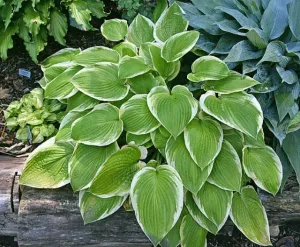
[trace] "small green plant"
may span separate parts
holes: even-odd
[[[26,1],[22,0],[0,0],[0,56],[3,60],[7,58],[7,51],[13,47],[13,36],[18,35],[24,42],[24,44],[33,61],[37,63],[37,55],[47,46],[48,34],[54,37],[55,40],[62,45],[66,45],[65,37],[68,27],[68,21],[66,13],[69,13],[69,18],[70,24],[82,30],[90,30],[94,29],[90,22],[92,16],[99,18],[107,16],[103,9],[104,3],[99,0],[64,0],[60,1],[52,0],[43,0],[39,1],[33,0]]]
[[[24,142],[28,141],[34,143],[40,143],[49,137],[54,136],[57,131],[55,126],[59,120],[59,116],[63,109],[63,105],[59,101],[55,100],[44,99],[43,93],[43,89],[37,88],[32,90],[29,94],[24,95],[20,101],[13,101],[7,108],[4,112],[4,116],[6,120],[6,125],[8,129],[16,131],[16,138]]]
[[[285,1],[271,0],[267,1],[261,0],[213,1],[194,0],[186,2],[178,2],[185,12],[184,16],[189,22],[190,26],[202,33],[196,47],[197,54],[209,54],[219,57],[232,69],[248,75],[262,83],[253,87],[249,90],[261,103],[264,114],[264,122],[274,136],[273,147],[279,155],[285,168],[281,190],[284,184],[294,169],[297,175],[298,182],[300,182],[300,172],[299,168],[300,152],[294,152],[294,147],[300,145],[300,114],[299,110],[300,94],[300,39],[299,24],[300,0]]]
[[[115,19],[106,21],[101,28],[103,35],[111,41],[122,41],[111,49],[104,47],[93,47],[85,50],[65,49],[47,58],[43,63],[45,96],[52,99],[67,99],[69,113],[63,119],[57,135],[45,143],[30,155],[20,179],[21,184],[39,188],[57,188],[70,183],[74,191],[79,191],[80,210],[85,223],[101,220],[117,211],[124,203],[131,204],[139,224],[154,245],[191,247],[206,246],[206,232],[215,234],[221,229],[229,216],[239,229],[252,241],[261,245],[270,245],[270,239],[267,216],[251,180],[259,187],[275,195],[280,187],[282,175],[281,163],[275,152],[265,144],[262,128],[263,116],[260,105],[254,96],[243,91],[259,83],[251,78],[232,71],[220,59],[207,55],[194,61],[188,77],[202,87],[200,100],[184,85],[174,85],[174,81],[180,70],[182,57],[193,48],[199,37],[198,31],[187,31],[188,23],[181,15],[182,9],[175,3],[161,15],[155,24],[146,17],[138,15],[128,28],[126,21]]]

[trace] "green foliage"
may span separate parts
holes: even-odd
[[[184,16],[189,21],[189,25],[195,29],[200,30],[201,35],[195,47],[195,54],[211,54],[223,60],[230,68],[252,77],[262,83],[252,86],[249,90],[258,100],[261,104],[264,115],[265,124],[275,137],[273,148],[284,145],[284,150],[289,150],[293,144],[292,140],[296,138],[299,127],[300,73],[300,39],[299,28],[296,27],[300,17],[300,2],[296,0],[286,1],[272,0],[266,1],[261,0],[213,1],[196,0],[187,2],[178,2],[185,12]],[[292,164],[297,174],[298,179],[300,183],[300,163],[295,161],[295,154],[284,151],[280,148],[277,153],[282,153],[281,158],[287,172],[284,176],[289,176],[290,172],[288,168]],[[213,88],[218,92],[223,92],[215,89],[219,87],[225,89],[227,82],[217,85],[206,81],[204,85],[205,89]],[[190,76],[189,80],[194,81],[194,77]],[[300,160],[300,156],[298,153],[296,160]]]
[[[24,95],[21,100],[11,102],[10,104],[4,112],[4,114],[6,121],[6,126],[11,130],[16,131],[16,138],[24,142],[29,141],[33,143],[41,143],[46,139],[56,134],[57,130],[55,126],[60,120],[60,118],[63,112],[62,111],[64,107],[62,103],[56,100],[45,99],[43,89],[37,88],[32,90],[29,94]]]
[[[99,18],[105,17],[104,4],[101,0],[64,0],[60,1],[50,0],[42,0],[38,1],[34,0],[27,1],[21,0],[3,0],[0,4],[0,56],[2,59],[6,59],[8,50],[13,47],[13,36],[18,35],[24,42],[24,44],[33,61],[37,63],[38,62],[37,57],[40,52],[43,51],[47,44],[48,34],[54,37],[55,40],[62,45],[66,45],[65,37],[68,29],[68,22],[72,25],[82,30],[94,30],[90,23],[92,16]]]
[[[96,47],[81,51],[77,49],[64,49],[43,61],[44,85],[50,97],[67,100],[68,113],[63,119],[58,133],[52,141],[44,144],[29,158],[20,182],[27,186],[56,188],[69,182],[75,191],[80,191],[80,210],[86,223],[105,218],[119,209],[129,196],[139,225],[155,246],[177,246],[180,242],[183,246],[194,247],[195,241],[205,247],[207,231],[215,234],[222,228],[229,215],[243,233],[254,242],[261,245],[270,245],[270,239],[266,213],[253,187],[244,185],[251,179],[259,187],[274,194],[279,190],[282,176],[281,162],[275,152],[264,144],[262,126],[263,116],[261,107],[256,98],[244,91],[259,82],[232,71],[219,59],[207,55],[193,62],[189,77],[194,78],[194,87],[201,88],[202,78],[206,78],[207,85],[193,94],[186,85],[175,80],[180,70],[182,57],[190,51],[199,35],[196,31],[187,31],[187,23],[180,14],[183,10],[175,3],[161,15],[155,24],[148,18],[138,15],[128,28],[124,21],[116,20],[111,25],[103,24],[102,30],[112,39],[126,38],[113,48]],[[72,88],[76,94],[62,93],[59,87]],[[75,68],[75,72],[70,78],[64,76]],[[176,27],[167,30],[169,22]],[[50,87],[54,80],[56,87]],[[33,180],[34,176],[44,177]],[[119,30],[115,34],[109,30]],[[269,170],[273,176],[267,176]],[[257,223],[259,227],[251,227]]]

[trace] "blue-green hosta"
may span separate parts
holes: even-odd
[[[13,38],[16,34],[22,39],[27,50],[34,62],[38,62],[37,59],[38,54],[43,50],[47,44],[48,34],[54,37],[55,40],[62,45],[66,45],[65,36],[68,29],[68,16],[64,13],[69,11],[69,20],[70,24],[82,30],[90,30],[94,29],[90,22],[92,16],[99,18],[104,18],[106,14],[103,9],[104,3],[100,0],[64,0],[60,1],[52,0],[31,0],[27,1],[23,0],[0,0],[0,56],[2,59],[6,59],[8,50],[13,47]]]
[[[156,24],[139,14],[128,28],[125,21],[113,19],[105,22],[101,28],[103,36],[121,42],[111,49],[104,47],[94,47],[82,51],[78,49],[65,49],[46,59],[42,64],[44,75],[43,86],[47,97],[67,101],[69,113],[64,118],[56,137],[41,146],[28,159],[21,178],[21,184],[39,188],[55,188],[70,183],[74,191],[80,191],[80,210],[85,223],[93,222],[104,218],[117,211],[125,201],[131,203],[140,226],[155,246],[182,246],[187,247],[206,246],[206,232],[215,234],[222,228],[229,216],[241,231],[252,241],[261,245],[271,245],[266,214],[252,183],[274,195],[281,188],[282,168],[279,158],[273,150],[264,144],[264,135],[262,129],[263,115],[260,105],[254,96],[243,91],[259,83],[249,77],[233,72],[220,60],[211,56],[206,56],[194,61],[189,77],[199,80],[206,77],[206,86],[200,98],[194,96],[184,84],[171,87],[171,82],[179,73],[182,57],[194,47],[199,35],[196,31],[187,31],[188,22],[180,15],[182,9],[175,3],[169,9],[165,9]],[[252,180],[250,184],[243,182]]]
[[[244,74],[248,74],[261,83],[253,86],[249,91],[256,97],[261,104],[264,114],[264,120],[266,125],[275,136],[274,147],[279,155],[284,166],[284,177],[281,188],[294,169],[300,183],[300,154],[288,151],[297,145],[297,138],[300,132],[300,114],[299,110],[300,90],[300,33],[299,29],[300,11],[300,0],[218,0],[214,1],[198,0],[178,2],[185,12],[184,16],[189,21],[189,25],[195,29],[200,30],[201,35],[195,47],[195,52],[201,55],[209,54],[216,56],[223,60],[229,67]],[[196,79],[190,76],[189,81],[206,81],[204,87],[207,91],[213,85],[204,78]],[[229,80],[234,84],[234,80]]]

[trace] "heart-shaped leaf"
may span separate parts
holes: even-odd
[[[124,129],[130,133],[137,134],[146,134],[151,132],[158,128],[160,124],[155,118],[150,111],[147,104],[147,95],[135,95],[123,104],[120,109],[120,117],[124,124]]]
[[[198,166],[203,169],[209,165],[217,156],[220,151],[222,146],[223,136],[223,132],[221,127],[219,123],[213,120],[209,119],[204,119],[202,120],[198,119],[194,119],[187,125],[184,131],[184,136],[185,144],[191,156]]]
[[[81,190],[89,187],[97,172],[101,165],[106,161],[108,157],[119,149],[119,148],[116,142],[104,147],[91,146],[79,143],[76,146],[74,152],[70,161],[70,182],[73,189],[75,191]]]
[[[263,120],[263,116],[260,104],[253,95],[250,95],[243,92],[234,93],[226,95],[221,95],[218,99],[212,92],[208,92],[200,96],[200,107],[208,114],[212,116],[220,121],[225,124],[255,138],[262,126]]]
[[[157,149],[161,149],[165,147],[170,137],[170,134],[164,127],[160,126],[159,128],[154,131],[150,133],[151,139],[155,148]]]
[[[140,56],[131,57],[129,56],[123,56],[119,64],[119,76],[121,79],[130,78],[136,77],[136,76],[144,74],[150,70],[150,68],[145,62],[144,58]]]
[[[97,66],[90,68],[84,68],[79,72],[71,79],[71,83],[79,90],[93,98],[100,100],[107,101],[117,101],[123,99],[127,95],[129,90],[129,86],[125,84],[125,80],[119,79],[118,74],[118,67],[116,64],[103,62],[97,64]]]
[[[230,214],[230,218],[242,233],[249,239],[255,243],[259,245],[266,246],[271,245],[268,221],[265,210],[259,199],[259,197],[256,192],[252,186],[247,186],[242,189],[241,193],[235,192],[232,201],[232,206]]]
[[[163,45],[161,53],[163,58],[168,62],[173,62],[178,60],[190,51],[195,45],[199,37],[199,32],[195,31],[186,31],[174,35],[169,38]]]
[[[129,79],[127,82],[128,85],[130,85],[130,90],[136,94],[148,94],[154,86],[159,86],[159,82],[154,76],[152,73],[147,73]]]
[[[79,203],[81,214],[85,224],[100,220],[105,218],[117,211],[123,204],[127,197],[127,196],[122,197],[118,196],[116,196],[108,198],[103,198],[96,196],[89,192],[85,191],[80,191],[79,196]]]
[[[224,138],[224,140],[228,141],[234,148],[237,153],[238,153],[240,160],[242,160],[242,150],[244,146],[244,136],[241,132],[234,129],[229,129],[227,130],[223,130]]]
[[[136,56],[138,51],[137,52],[137,48],[133,43],[127,42],[121,42],[113,47],[112,49],[118,52],[121,57],[128,56],[132,57]]]
[[[77,92],[75,95],[69,98],[68,97],[67,106],[67,112],[76,111],[84,111],[92,108],[98,104],[99,104],[99,101],[95,99],[88,96],[81,92]]]
[[[232,200],[233,193],[231,191],[227,191],[220,188],[207,182],[206,182],[197,194],[198,195],[192,195],[198,207],[204,215],[216,225],[219,230],[225,223],[228,217],[230,211]]]
[[[132,180],[134,176],[145,164],[140,161],[142,154],[138,146],[134,145],[126,145],[128,146],[123,146],[120,150],[111,155],[106,161],[100,168],[98,174],[94,180],[90,188],[90,192],[96,195],[100,196],[104,198],[115,196],[124,196],[129,194],[130,187]]]
[[[105,146],[110,144],[114,142],[118,139],[121,134],[123,130],[123,122],[119,118],[119,109],[111,104],[106,103],[102,103],[102,104],[95,106],[93,110],[84,116],[78,119],[72,124],[71,135],[73,139],[80,143],[83,143],[88,145]]]
[[[168,164],[175,168],[179,174],[182,180],[184,186],[190,191],[195,194],[198,192],[207,179],[212,169],[213,165],[211,164],[207,166],[202,170],[193,160],[190,155],[190,154],[185,145],[183,134],[182,134],[175,139],[172,136],[167,143],[166,148],[166,157]]]
[[[109,20],[105,20],[103,24],[101,26],[101,32],[104,37],[108,40],[113,41],[119,41],[124,39],[127,33],[128,27],[127,22],[126,20],[116,19],[111,19]]]
[[[213,56],[202,56],[193,62],[192,67],[192,73],[188,74],[188,78],[190,81],[197,82],[208,80],[219,80],[224,78],[228,76],[230,72],[226,64],[221,60]]]
[[[281,184],[282,176],[282,166],[279,158],[273,149],[267,146],[263,147],[248,147],[246,146],[243,150],[243,166],[246,174],[261,188],[275,195],[279,189]]]
[[[187,124],[193,119],[196,114],[198,110],[197,104],[192,95],[187,88],[179,85],[174,87],[170,93],[167,87],[159,86],[152,89],[148,95],[147,100],[148,106],[151,112],[160,123],[170,132],[172,136],[176,138],[184,129]]]
[[[222,145],[222,149],[214,161],[212,171],[208,179],[209,182],[225,190],[240,191],[241,186],[242,172],[241,162],[237,153],[231,144],[225,140],[224,140]]]
[[[183,186],[180,177],[174,168],[166,165],[162,165],[156,168],[150,167],[146,167],[144,168],[136,174],[132,182],[130,193],[133,208],[134,208],[137,220],[144,232],[155,246],[162,240],[173,227],[179,218],[183,207]]]

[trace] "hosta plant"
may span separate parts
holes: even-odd
[[[67,100],[69,113],[65,117],[56,136],[39,147],[28,159],[21,177],[21,184],[39,188],[57,188],[70,183],[74,191],[79,191],[80,210],[85,223],[100,220],[117,211],[125,203],[127,209],[132,206],[139,224],[154,246],[206,246],[206,232],[217,234],[229,216],[239,229],[252,241],[261,245],[270,245],[268,222],[265,211],[253,184],[275,195],[281,184],[282,170],[279,158],[271,148],[265,145],[262,128],[263,114],[257,99],[243,90],[260,83],[230,70],[224,62],[212,56],[204,56],[193,62],[189,77],[197,81],[206,81],[200,99],[195,97],[186,85],[169,86],[180,70],[182,57],[194,47],[199,35],[198,31],[187,31],[188,23],[180,14],[182,10],[176,3],[164,11],[155,24],[145,17],[138,15],[128,28],[126,21],[115,19],[106,21],[101,28],[102,34],[110,40],[121,42],[112,48],[94,47],[85,50],[65,49],[46,59],[42,64],[46,98]]]
[[[16,131],[16,138],[24,142],[28,141],[34,143],[41,143],[44,139],[48,139],[49,137],[54,136],[57,131],[56,126],[63,112],[64,105],[57,100],[51,99],[45,99],[43,90],[40,88],[36,88],[29,93],[25,95],[18,101],[14,101],[10,103],[10,104],[4,112],[5,122],[6,120],[6,126],[11,130]]]
[[[300,144],[300,114],[299,110],[300,92],[300,31],[299,27],[300,9],[300,0],[294,0],[287,1],[271,0],[219,0],[215,1],[193,0],[189,3],[179,3],[185,12],[184,16],[190,21],[189,25],[202,33],[196,45],[200,54],[212,54],[219,57],[231,68],[244,74],[248,74],[261,83],[252,87],[249,91],[256,96],[262,106],[266,125],[276,138],[273,145],[280,156],[285,169],[283,184],[294,168],[300,182],[300,152],[294,152],[294,148]]]
[[[56,41],[62,45],[66,45],[65,36],[68,29],[68,23],[82,30],[90,30],[94,29],[90,22],[92,16],[99,18],[106,16],[106,14],[103,9],[104,5],[103,1],[99,0],[64,0],[60,1],[52,0],[0,0],[0,56],[2,59],[6,59],[8,50],[13,47],[13,39],[16,34],[24,41],[24,44],[33,61],[37,62],[37,56],[45,47],[47,45],[48,35],[53,36]]]

